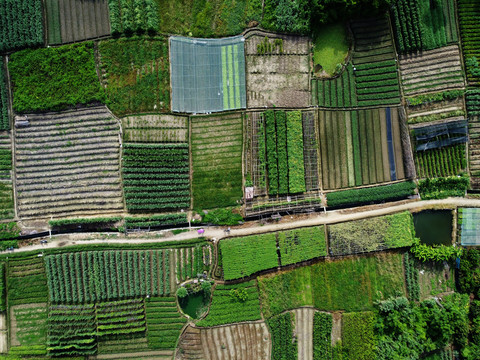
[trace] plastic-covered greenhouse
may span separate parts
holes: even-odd
[[[171,85],[172,89],[172,111],[190,113],[206,113],[237,109],[246,108],[245,62],[244,49],[244,37],[240,36],[220,39],[203,39],[172,36],[170,40]]]
[[[459,208],[459,213],[458,215],[459,219],[459,223],[461,244],[464,246],[475,246],[480,245],[480,208]]]
[[[416,151],[422,151],[468,142],[468,137],[467,120],[460,120],[417,128],[414,130],[414,134],[416,143]]]

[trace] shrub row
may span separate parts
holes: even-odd
[[[393,200],[407,197],[414,194],[416,186],[413,182],[409,181],[393,184],[366,188],[354,189],[332,192],[327,194],[327,205],[330,207],[338,207],[357,204],[364,204],[373,202]]]
[[[8,101],[7,80],[5,74],[5,69],[3,57],[0,57],[0,130],[9,130],[10,128],[8,113]]]
[[[443,199],[452,196],[456,196],[463,197],[466,191],[470,185],[470,181],[468,176],[462,175],[464,176],[454,176],[442,178],[430,179],[429,178],[419,181],[419,191],[420,195],[423,200],[432,199]]]

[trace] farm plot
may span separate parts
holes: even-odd
[[[129,142],[138,143],[188,143],[188,117],[173,115],[159,115],[150,114],[144,115],[129,116],[122,118],[123,141],[129,143]]]
[[[115,251],[96,251],[67,253],[55,255],[50,255],[45,258],[45,264],[47,271],[49,298],[52,303],[78,303],[130,298],[149,295],[156,296],[170,293],[170,267],[169,250],[125,251]]]
[[[480,15],[480,3],[475,0],[458,0],[457,3],[459,23],[462,44],[463,56],[465,60],[467,80],[471,82],[479,83],[480,79],[480,72],[478,66],[478,61],[480,58],[480,41],[478,37],[478,34],[480,30],[480,24],[477,19]],[[477,58],[477,62],[473,59],[473,58]]]
[[[43,303],[47,301],[48,297],[48,291],[44,264],[43,259],[36,256],[32,256],[14,260],[8,260],[7,281],[7,287],[8,305],[11,306],[24,304]]]
[[[398,50],[402,53],[434,49],[458,42],[458,37],[456,25],[455,8],[454,0],[443,0],[432,2],[417,0],[413,0],[405,1],[399,0],[391,9],[392,24],[394,29]]]
[[[110,25],[108,5],[108,0],[45,0],[46,12],[48,42],[49,45],[74,42],[106,36],[110,35]]]
[[[416,95],[427,92],[437,92],[455,89],[465,89],[465,84],[460,57],[460,50],[458,45],[453,45],[433,50],[419,52],[414,54],[404,55],[400,56],[400,67],[402,83],[405,95],[410,96]]]
[[[434,297],[440,294],[455,291],[455,285],[454,268],[447,263],[443,263],[429,262],[423,263],[416,261],[415,265],[415,269],[418,273],[419,299],[421,301]]]
[[[403,212],[397,214],[337,224],[328,226],[329,238],[329,249],[331,254],[336,255],[344,255],[389,249],[391,248],[408,247],[413,244],[415,235],[412,216],[409,212]]]
[[[220,250],[222,254],[222,264],[225,280],[229,280],[238,278],[247,277],[261,270],[277,267],[279,264],[276,245],[276,233],[270,233],[239,238],[225,239],[220,242]]]
[[[269,327],[272,339],[272,359],[287,359],[292,360],[297,358],[298,349],[297,338],[294,332],[295,318],[295,314],[291,312],[289,312],[275,316],[266,320],[268,327]]]
[[[176,358],[181,359],[249,359],[270,360],[270,335],[267,327],[264,322],[257,322],[248,324],[235,324],[219,327],[200,329],[189,326],[181,336],[177,350]]]
[[[319,107],[336,108],[345,108],[357,106],[357,99],[355,79],[353,65],[349,62],[340,76],[333,79],[328,79],[324,80],[314,79],[312,81],[312,91],[313,105],[318,105]]]
[[[226,324],[248,321],[253,321],[261,319],[259,297],[256,281],[247,282],[235,285],[216,285],[213,292],[212,302],[207,317],[198,322],[196,326],[203,327],[208,327]]]
[[[102,84],[107,94],[107,104],[113,113],[119,116],[130,114],[168,112],[170,108],[170,88],[168,43],[163,37],[145,38],[137,38],[124,38],[102,41],[98,44]]]
[[[104,107],[97,107],[68,112],[33,115],[28,116],[30,126],[17,129],[15,133],[17,209],[20,217],[25,218],[43,216],[55,216],[119,211],[123,211],[123,203],[120,179],[119,152],[119,127],[117,122]]]
[[[6,69],[3,57],[0,57],[0,130],[10,130],[10,122],[8,114],[8,94],[6,74]]]
[[[0,132],[0,219],[10,219],[14,217],[14,206],[11,175],[12,169],[12,156],[10,136],[8,132]]]
[[[123,156],[122,171],[126,205],[129,212],[136,213],[142,212],[147,213],[162,212],[190,208],[190,194],[189,153],[188,144],[124,144],[123,149]]]
[[[98,339],[97,348],[98,346],[98,352],[97,359],[105,358],[106,359],[123,359],[127,354],[133,358],[140,357],[141,359],[143,354],[146,358],[150,354],[145,354],[141,353],[149,351],[148,344],[145,331],[142,333],[136,333],[129,335],[122,334],[120,337],[112,337],[112,339]],[[136,353],[140,352],[140,354]]]
[[[456,120],[463,119],[466,115],[465,109],[464,92],[463,88],[458,90],[449,90],[440,92],[416,95],[416,96],[406,98],[408,114],[408,122],[412,127],[419,126],[418,124],[429,122],[437,122],[451,120]]]
[[[334,189],[393,181],[405,178],[405,173],[402,149],[398,108],[387,108],[385,109],[372,109],[346,112],[340,111],[319,111],[320,150],[323,189]]]
[[[469,139],[468,147],[469,155],[469,165],[471,177],[471,186],[476,189],[480,186],[480,89],[469,88],[465,95],[466,99],[467,112],[469,117],[469,127],[468,125]]]
[[[26,47],[36,47],[44,44],[43,9],[42,0],[5,0],[0,3],[0,51],[1,53]]]
[[[18,305],[9,307],[10,313],[10,342],[11,346],[10,351],[11,354],[34,355],[46,355],[46,346],[45,346],[47,330],[47,303],[34,303],[36,304]]]
[[[376,342],[374,333],[376,318],[374,312],[357,312],[342,314],[342,346],[343,354],[349,359],[367,360],[375,358]]]
[[[97,329],[97,337],[101,339],[107,338],[114,338],[118,336],[138,334],[145,334],[146,329],[144,299],[135,298],[137,299],[126,300],[122,300],[110,302],[97,303],[96,307]]]
[[[112,32],[114,34],[124,33],[130,36],[133,32],[142,33],[146,31],[151,32],[157,32],[159,24],[158,11],[159,11],[158,2],[154,0],[145,0],[141,1],[133,0],[108,0],[109,9]]]
[[[263,315],[269,317],[293,309],[305,306],[313,306],[318,309],[326,311],[340,310],[355,311],[373,310],[375,301],[388,298],[399,293],[405,293],[403,269],[403,258],[401,254],[379,253],[378,255],[357,257],[317,263],[311,266],[298,268],[280,273],[262,276],[258,280]]]
[[[205,116],[191,117],[191,145],[193,169],[193,180],[192,184],[194,209],[207,209],[237,205],[243,194],[242,187],[243,115],[239,113],[231,113],[218,116]]]
[[[264,113],[265,131],[258,135],[265,137],[259,142],[259,146],[265,144],[265,149],[259,149],[258,153],[266,156],[258,159],[260,163],[265,163],[267,168],[269,194],[274,195],[292,193],[300,193],[305,192],[305,176],[304,153],[302,116],[301,111],[291,111],[289,112],[268,110]]]
[[[105,93],[99,82],[95,64],[94,47],[93,42],[83,42],[85,43],[36,49],[28,49],[17,52],[10,55],[8,65],[11,81],[11,89],[13,93],[13,109],[18,113],[39,112],[48,110],[57,111],[72,108],[77,108],[81,105],[90,105],[105,101]]]
[[[280,256],[280,262],[282,266],[296,263],[318,257],[327,256],[325,236],[325,230],[323,226],[318,227],[302,228],[289,231],[281,232],[276,233],[278,245],[278,249]]]
[[[312,327],[313,326],[312,338],[313,346],[313,360],[328,359],[332,359],[332,338],[333,318],[331,314],[322,312],[315,312],[314,314]]]
[[[49,356],[86,356],[96,354],[96,317],[94,304],[72,305],[51,305],[49,309],[48,316],[47,350]]]
[[[187,321],[178,311],[175,297],[154,297],[146,300],[146,320],[149,348],[153,349],[174,350],[177,340],[179,337],[182,329]]]
[[[210,255],[211,251],[211,246],[199,246],[188,248],[182,248],[172,249],[171,251],[173,259],[171,266],[175,269],[174,273],[177,284],[181,283],[188,279],[196,278],[198,274],[203,274],[204,270],[208,270],[211,259]]]
[[[247,102],[248,108],[279,107],[300,108],[309,106],[311,101],[310,86],[310,52],[311,46],[309,38],[296,36],[269,35],[268,42],[276,42],[281,41],[281,48],[265,52],[259,51],[266,38],[263,33],[254,34],[246,38],[246,64]]]
[[[358,106],[396,105],[400,103],[400,90],[397,66],[393,42],[387,17],[378,19],[352,22],[351,25],[355,41],[355,46],[353,56],[354,77],[355,77],[357,101]]]
[[[418,178],[446,177],[460,174],[462,172],[466,169],[467,165],[466,160],[466,147],[464,143],[459,145],[449,146],[425,151],[415,152],[415,164]]]
[[[246,108],[245,74],[244,38],[240,36],[220,39],[195,39],[174,36],[169,38],[170,50],[172,97],[172,110],[176,112],[199,113],[206,113]]]

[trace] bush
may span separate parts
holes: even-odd
[[[184,287],[180,287],[179,289],[178,287],[176,294],[178,298],[182,299],[188,296],[188,290]]]
[[[0,240],[11,239],[17,238],[20,234],[20,229],[17,224],[16,222],[9,222],[7,223],[0,223]]]
[[[456,196],[463,197],[466,191],[469,187],[470,183],[469,177],[465,175],[461,176],[455,176],[442,178],[419,180],[419,189],[420,195],[423,200],[434,199],[443,199],[452,196]]]
[[[410,250],[410,251],[416,258],[423,262],[432,261],[442,262],[445,261],[452,261],[461,256],[463,250],[460,248],[451,246],[439,245],[430,246],[425,244],[422,244],[418,238],[416,238],[414,244]]]
[[[94,58],[93,42],[85,42],[85,43],[69,45],[53,48],[45,48],[34,50],[28,49],[12,54],[8,66],[10,71],[13,91],[13,108],[20,113],[50,110],[61,110],[81,104],[85,105],[105,101],[105,94],[98,80]]]

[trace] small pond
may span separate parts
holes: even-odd
[[[203,290],[202,291],[190,294],[184,299],[179,299],[179,303],[181,307],[183,312],[188,315],[194,319],[198,319],[207,309],[209,298],[205,298]]]
[[[427,210],[412,214],[413,215],[416,237],[420,238],[422,243],[431,245],[435,244],[452,245],[452,229],[453,215],[451,210]]]

